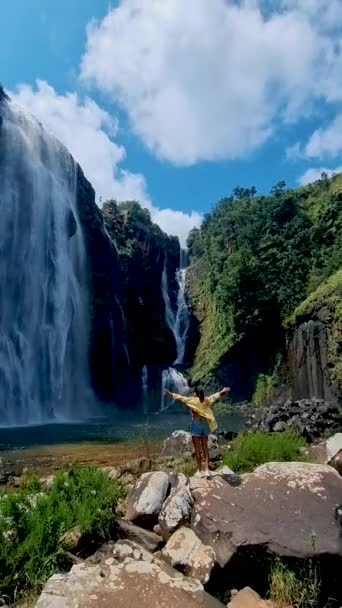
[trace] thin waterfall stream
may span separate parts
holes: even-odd
[[[172,308],[169,293],[166,260],[164,266],[162,278],[162,292],[165,304],[165,315],[166,321],[174,336],[177,355],[173,365],[181,365],[184,360],[187,334],[189,329],[190,319],[190,314],[186,299],[185,291],[186,271],[186,262],[187,258],[186,251],[181,250],[179,267],[176,276],[178,287],[176,307],[175,312]],[[161,411],[167,410],[164,395],[164,389],[168,389],[181,394],[186,394],[189,389],[188,382],[181,372],[173,367],[162,371]]]

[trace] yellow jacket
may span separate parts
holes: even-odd
[[[188,406],[192,410],[208,421],[208,425],[211,432],[213,432],[217,429],[217,425],[215,417],[213,412],[210,406],[221,397],[219,392],[205,398],[205,399],[202,403],[197,396],[184,396],[174,393],[169,394],[173,399],[181,402]]]

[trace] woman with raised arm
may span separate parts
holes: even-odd
[[[217,425],[211,406],[215,402],[223,395],[229,392],[231,388],[225,387],[220,391],[207,397],[204,396],[204,392],[201,388],[196,387],[192,396],[185,396],[165,390],[165,394],[173,399],[185,404],[191,409],[192,413],[191,434],[195,452],[195,456],[198,470],[196,475],[201,475],[202,469],[202,453],[204,458],[205,468],[204,474],[208,476],[209,470],[208,436],[210,432],[215,432]]]

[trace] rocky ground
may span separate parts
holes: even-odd
[[[220,453],[228,448],[219,446],[215,437],[210,438],[213,457],[212,470],[208,478],[174,471],[191,465],[191,440],[187,433],[178,431],[164,442],[159,458],[152,461],[141,458],[124,467],[106,468],[108,475],[114,479],[125,479],[131,488],[122,507],[122,516],[119,520],[115,538],[85,559],[77,561],[68,574],[56,574],[47,582],[37,603],[37,608],[86,608],[99,605],[121,608],[185,608],[218,608],[227,604],[233,608],[265,608],[273,605],[266,599],[268,588],[268,563],[277,559],[290,564],[312,564],[312,559],[319,569],[321,580],[321,603],[327,598],[334,598],[332,606],[341,607],[342,593],[340,578],[342,567],[342,517],[336,506],[342,503],[342,478],[335,466],[342,457],[342,433],[309,448],[310,454],[317,462],[266,463],[251,473],[239,476],[220,464]],[[69,551],[74,551],[71,541]]]
[[[275,405],[266,410],[259,409],[254,411],[249,417],[247,423],[247,427],[255,430],[257,429],[265,431],[280,432],[290,428],[304,437],[308,442],[312,442],[327,434],[329,436],[338,431],[342,430],[342,412],[341,407],[326,402],[318,399],[301,399],[303,400],[293,401],[289,400],[280,405]]]

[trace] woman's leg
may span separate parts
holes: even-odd
[[[209,471],[209,460],[208,441],[208,437],[202,437],[200,438],[201,442],[201,449],[203,454],[205,465],[205,470],[208,471]]]
[[[192,436],[192,439],[195,451],[195,456],[198,470],[201,471],[202,464],[201,451],[201,438],[196,436]]]

